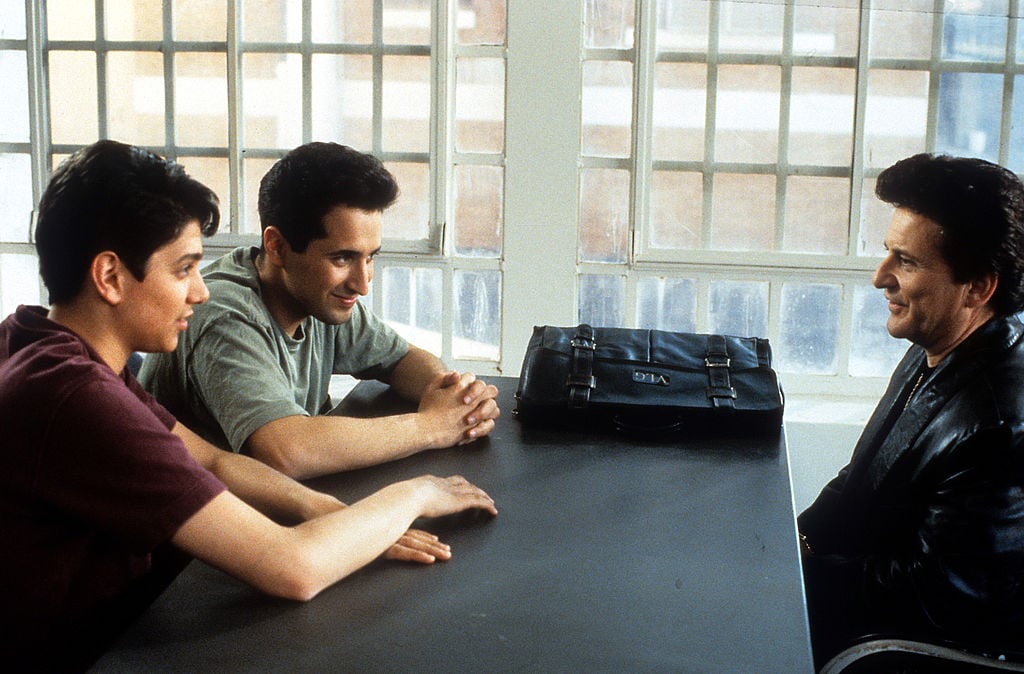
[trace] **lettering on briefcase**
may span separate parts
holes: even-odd
[[[633,372],[632,378],[634,382],[653,385],[665,386],[669,386],[670,382],[668,376],[659,373],[637,370]]]

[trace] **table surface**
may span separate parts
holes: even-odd
[[[494,496],[500,513],[496,518],[469,513],[418,523],[452,545],[452,560],[425,567],[380,559],[303,604],[267,597],[201,562],[193,562],[96,667],[96,671],[535,671],[812,672],[812,665],[785,437],[642,441],[616,434],[525,428],[513,417],[516,378],[496,378],[502,415],[492,436],[468,447],[431,451],[382,466],[321,478],[309,484],[351,502],[390,482],[426,473],[464,475]],[[371,415],[394,404],[394,395],[380,385],[363,383],[339,407],[354,415]]]

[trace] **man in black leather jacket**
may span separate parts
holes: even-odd
[[[885,241],[887,253],[872,280],[889,302],[888,332],[912,343],[857,444],[851,460],[799,517],[798,524],[804,546],[803,562],[815,659],[820,666],[857,636],[875,634],[954,642],[996,654],[1024,648],[1024,328],[1016,315],[1024,306],[1024,187],[1014,173],[982,160],[920,155],[896,163],[877,178],[876,195],[896,208]]]

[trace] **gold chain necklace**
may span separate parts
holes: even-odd
[[[927,371],[923,370],[920,374],[918,378],[910,392],[909,396],[907,398],[903,409],[905,410],[908,408],[911,401],[918,388],[921,384]]]

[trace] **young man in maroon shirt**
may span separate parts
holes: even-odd
[[[476,507],[496,515],[492,499],[462,478],[422,477],[394,484],[348,507],[332,497],[308,489],[251,458],[219,450],[183,426],[144,391],[125,366],[132,352],[172,351],[195,305],[209,296],[198,271],[203,236],[215,232],[220,217],[215,195],[175,164],[146,151],[111,141],[102,141],[77,152],[56,171],[40,202],[36,243],[51,308],[23,307],[0,324],[0,425],[5,435],[0,455],[0,537],[6,549],[0,557],[0,592],[5,597],[0,620],[0,656],[6,664],[33,669],[80,669],[88,666],[115,634],[165,586],[174,551],[199,558],[269,594],[303,601],[379,556],[428,563],[451,556],[448,547],[426,532],[407,529],[417,518],[440,516]]]

